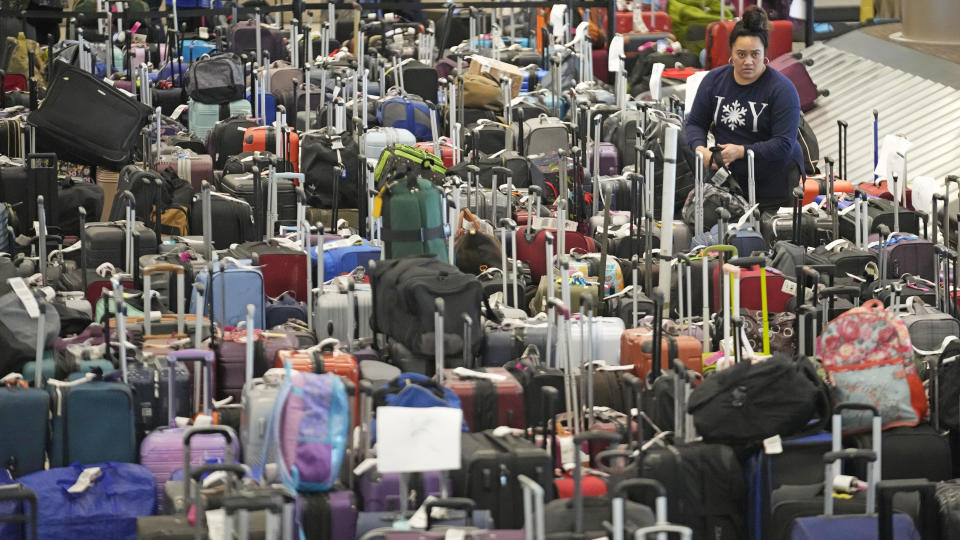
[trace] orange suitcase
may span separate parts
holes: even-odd
[[[632,373],[644,381],[652,367],[652,330],[644,328],[627,329],[621,336],[621,346],[620,357],[621,365],[633,365]],[[702,373],[702,345],[700,341],[693,337],[685,335],[665,335],[662,344],[662,355],[661,370],[669,369],[669,357],[671,349],[675,347],[678,360],[690,370]]]
[[[808,176],[804,184],[804,197],[803,204],[806,205],[814,201],[817,196],[823,195],[827,195],[830,186],[824,176]],[[855,187],[849,182],[845,180],[834,180],[834,191],[838,194],[842,193],[853,194]]]
[[[322,341],[315,347],[305,350],[282,350],[277,353],[274,367],[283,367],[286,361],[289,360],[292,368],[299,371],[318,373],[334,373],[349,381],[353,384],[353,408],[352,417],[354,426],[358,425],[360,396],[359,387],[359,370],[357,361],[355,357],[339,348],[339,341],[334,338],[329,338]]]
[[[275,153],[276,148],[275,131],[272,126],[256,126],[247,128],[244,134],[242,152],[265,151]],[[285,160],[291,163],[294,172],[299,172],[299,136],[296,131],[292,131],[287,132],[288,142],[282,156]]]

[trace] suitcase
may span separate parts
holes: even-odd
[[[246,321],[247,305],[252,304],[255,308],[254,324],[256,328],[263,329],[265,325],[265,301],[263,277],[259,270],[239,263],[226,261],[222,263],[215,263],[212,280],[207,269],[197,274],[197,281],[204,285],[206,291],[201,296],[195,289],[191,297],[190,311],[194,313],[198,311],[198,301],[211,306],[211,320],[223,327],[235,327],[242,321]]]
[[[528,225],[518,229],[516,233],[516,248],[517,258],[527,264],[530,268],[532,278],[537,280],[546,274],[546,235],[547,229],[537,229]],[[597,252],[597,246],[593,239],[575,231],[565,230],[565,246],[567,251],[575,250],[582,250],[588,252]],[[552,235],[557,236],[557,230],[550,230]],[[554,246],[554,252],[557,253],[557,246],[555,241]]]
[[[299,346],[299,340],[292,334],[281,332],[256,330],[254,336],[253,359],[247,360],[247,330],[238,330],[224,333],[218,354],[216,369],[216,398],[220,400],[231,396],[236,400],[240,398],[247,381],[252,377],[264,377],[265,371],[274,366],[280,350],[296,350]]]
[[[593,170],[593,161],[594,152],[592,143],[587,144],[587,151],[589,156],[591,156],[591,171],[594,176],[598,175],[603,176],[612,176],[619,175],[621,170],[619,158],[619,153],[615,145],[609,142],[601,142],[599,145],[599,168],[597,172]]]
[[[814,202],[816,197],[829,195],[829,184],[827,180],[821,177],[812,177],[808,176],[804,183],[804,189],[803,204],[804,206]],[[855,188],[850,182],[838,179],[834,181],[834,192],[838,194],[842,193],[853,194]],[[856,189],[862,189],[860,185]]]
[[[44,459],[48,435],[48,421],[50,396],[42,387],[42,382],[29,389],[26,382],[21,379],[6,376],[4,383],[0,390],[0,427],[7,434],[16,434],[16,436],[4,436],[0,442],[0,462],[10,465],[10,474],[17,477],[39,471],[44,469]],[[34,379],[42,378],[35,374]]]
[[[702,352],[702,343],[697,339],[688,335],[666,336],[661,343],[662,359],[659,368],[653,366],[652,358],[653,334],[649,329],[636,328],[623,331],[620,343],[620,365],[633,365],[632,373],[642,380],[646,380],[648,373],[653,372],[654,378],[659,377],[660,373],[671,369],[671,359],[678,361],[689,370],[699,373],[703,373]]]
[[[125,382],[108,382],[90,373],[82,382],[65,383],[48,379],[50,399],[50,437],[47,457],[51,467],[64,467],[76,462],[91,463],[110,461],[131,463],[135,461],[137,444],[134,422],[134,399],[130,388]],[[126,372],[126,356],[121,354],[121,368]],[[35,367],[35,376],[39,375],[41,368]],[[36,363],[42,354],[38,352]],[[42,311],[40,320],[45,320]]]
[[[204,222],[211,224],[211,244],[214,249],[222,250],[227,249],[232,245],[250,241],[256,236],[253,220],[252,205],[244,199],[233,197],[222,193],[212,192],[209,185],[205,190],[202,185],[200,195],[194,197],[191,212],[191,231],[195,233],[202,233]],[[205,199],[209,208],[205,212],[204,207]]]
[[[204,140],[218,122],[232,117],[241,116],[245,118],[252,116],[252,108],[250,102],[244,99],[236,100],[228,103],[218,104],[208,104],[195,101],[191,98],[188,102],[188,121],[190,132]]]
[[[396,144],[415,145],[417,141],[415,136],[410,132],[404,129],[389,127],[379,127],[367,130],[362,136],[363,142],[363,154],[368,162],[379,163],[381,155],[387,147]]]
[[[672,24],[670,16],[667,12],[655,10],[652,4],[649,11],[641,9],[641,16],[644,24],[650,32],[659,32],[672,33]],[[616,32],[622,34],[627,34],[639,29],[635,27],[634,22],[635,15],[633,11],[618,11],[616,14]]]
[[[243,449],[243,463],[252,467],[258,467],[264,462],[271,463],[274,458],[275,449],[264,460],[263,451],[266,445],[266,432],[270,415],[279,392],[280,380],[283,374],[279,372],[265,373],[263,377],[251,379],[244,385],[241,401],[243,408],[240,431],[241,448]]]
[[[339,286],[342,282],[338,280],[335,285],[326,285],[318,289],[318,293],[314,301],[314,328],[318,341],[331,337],[338,338],[343,344],[356,339],[367,340],[374,337],[370,322],[373,314],[373,303],[370,285],[350,282],[344,287]]]
[[[494,522],[501,528],[518,528],[524,525],[522,490],[518,476],[525,475],[542,486],[550,486],[553,470],[548,453],[533,443],[523,438],[509,435],[500,438],[489,431],[477,433],[462,433],[461,438],[462,465],[460,470],[451,472],[455,494],[476,501],[477,507],[491,510]],[[547,501],[553,498],[549,491],[543,495]],[[489,478],[498,478],[497,482],[489,482]]]
[[[350,540],[356,537],[358,514],[358,509],[356,497],[352,491],[342,490],[323,493],[298,493],[298,506],[301,510],[298,521],[301,528],[304,540],[346,539]]]
[[[257,201],[254,176],[251,172],[242,174],[228,174],[223,176],[220,181],[219,188],[223,193],[245,201],[250,205],[252,209],[257,210]],[[296,189],[293,179],[277,179],[277,198],[278,220],[288,222],[296,222],[297,198]],[[266,191],[263,195],[263,211],[265,211]],[[266,176],[263,176],[264,186],[266,183]]]
[[[130,366],[127,373],[127,381],[133,391],[134,401],[135,425],[138,442],[143,440],[148,433],[167,424],[167,418],[162,415],[162,411],[169,410],[168,396],[169,392],[167,387],[170,379],[170,371],[155,357]],[[177,400],[175,410],[176,416],[191,417],[194,410],[191,406],[191,374],[184,365],[176,364],[175,380]]]
[[[275,129],[271,126],[248,127],[244,134],[242,152],[266,151],[275,152],[277,147],[275,133]],[[283,158],[291,164],[293,168],[293,172],[299,172],[299,153],[300,145],[299,136],[296,131],[293,131],[284,133],[286,147],[282,149]]]
[[[277,298],[287,293],[292,293],[294,298],[306,300],[308,296],[308,264],[306,252],[273,240],[265,242],[250,242],[242,244],[231,249],[232,256],[238,259],[248,259],[259,258],[258,266],[263,277],[265,296],[272,298]]]
[[[187,151],[182,153],[168,153],[160,156],[155,165],[155,170],[162,172],[170,168],[182,179],[190,182],[195,192],[199,192],[203,181],[213,184],[214,180],[213,158],[206,154],[198,155]]]
[[[227,159],[242,152],[244,137],[247,128],[258,126],[256,120],[249,118],[245,115],[230,118],[217,122],[209,133],[207,139],[207,153],[213,157],[215,169],[222,170]]]
[[[813,64],[813,60],[804,60],[796,58],[793,54],[784,54],[773,58],[767,66],[773,69],[787,77],[794,85],[798,94],[802,111],[806,112],[814,107],[816,99],[822,94],[829,95],[828,91],[820,91],[811,78],[806,67]]]
[[[454,146],[446,140],[442,140],[439,144],[440,155],[444,167],[449,168],[454,166]],[[414,146],[420,150],[424,150],[432,154],[436,155],[434,143],[432,142],[419,142]]]
[[[181,41],[180,48],[183,62],[191,62],[206,54],[213,54],[216,50],[216,45],[210,42],[198,39],[187,39]],[[178,6],[180,8],[190,7],[184,4],[190,3],[189,0]]]
[[[371,264],[379,260],[381,256],[381,248],[371,244],[368,240],[357,237],[336,240],[323,243],[323,256],[324,266],[322,270],[322,275],[327,281],[337,276],[353,272],[358,268],[368,270]],[[312,246],[311,251],[311,257],[314,265],[317,265],[317,246]],[[315,266],[314,273],[321,271]]]
[[[457,394],[461,401],[465,422],[472,432],[504,426],[523,428],[527,424],[524,409],[523,386],[503,368],[478,368],[477,371],[503,377],[502,381],[492,382],[486,379],[468,377],[455,374],[453,369],[444,369],[443,384]],[[492,406],[495,401],[496,409]]]
[[[168,424],[149,433],[140,445],[140,463],[150,471],[156,483],[157,501],[164,500],[164,486],[174,471],[183,468],[188,451],[190,465],[201,465],[209,459],[222,459],[238,455],[239,449],[237,438],[229,428],[219,427],[210,427],[191,429],[176,427],[174,411],[168,409]],[[214,366],[215,356],[212,350],[184,349],[167,354],[170,366],[167,372],[173,374],[175,363],[193,361],[202,363],[208,375],[205,385],[207,394],[205,401],[209,405],[211,388],[209,384]],[[176,401],[175,386],[167,386],[171,395],[168,403]],[[194,381],[197,385],[202,377],[195,377]]]
[[[704,67],[709,70],[727,64],[731,56],[729,37],[737,21],[717,21],[709,24],[706,30],[706,59]],[[769,43],[766,49],[766,56],[771,59],[776,59],[786,54],[792,53],[793,31],[793,24],[788,20],[775,20],[769,22]]]

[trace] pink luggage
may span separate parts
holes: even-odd
[[[793,54],[785,54],[773,59],[767,67],[774,69],[784,75],[793,83],[797,90],[802,111],[806,112],[812,108],[817,98],[821,95],[830,95],[828,90],[820,91],[812,80],[807,70],[807,66],[812,65],[813,60],[805,60],[799,59]]]

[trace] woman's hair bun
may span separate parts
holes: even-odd
[[[764,10],[756,6],[752,6],[745,10],[741,18],[743,24],[746,30],[750,32],[761,32],[767,29],[768,18]]]

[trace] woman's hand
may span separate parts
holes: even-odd
[[[724,165],[729,166],[734,161],[743,158],[745,155],[745,149],[743,145],[725,144],[723,145],[719,145],[722,150],[721,154]]]

